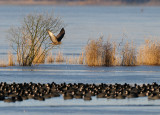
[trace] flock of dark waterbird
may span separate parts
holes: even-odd
[[[57,84],[53,82],[51,83],[44,84],[38,83],[31,83],[33,82],[27,83],[16,83],[14,82],[10,84],[8,84],[5,82],[1,82],[0,85],[0,101],[9,102],[13,102],[26,100],[31,99],[43,101],[46,99],[50,98],[63,96],[64,100],[71,99],[77,99],[92,100],[92,97],[95,96],[98,98],[117,99],[134,98],[147,96],[149,100],[150,99],[154,100],[156,99],[160,99],[160,86],[156,83],[148,84],[136,85],[138,84],[131,85],[126,83],[124,84],[103,84],[105,83],[97,84],[89,84],[77,83],[79,84],[73,83],[75,84],[70,83],[66,84],[66,83]]]

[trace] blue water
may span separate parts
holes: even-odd
[[[160,33],[159,31],[160,27],[160,7],[126,7],[128,6],[120,7],[95,6],[38,6],[34,5],[32,6],[0,6],[0,41],[1,39],[0,46],[0,54],[4,54],[11,48],[8,48],[8,43],[7,39],[8,29],[13,26],[20,26],[23,21],[24,17],[29,14],[36,12],[39,13],[43,13],[47,12],[49,13],[54,12],[55,16],[60,16],[66,25],[66,34],[63,40],[63,44],[61,45],[61,49],[64,53],[69,54],[79,54],[84,46],[86,45],[89,39],[96,39],[102,35],[105,41],[108,37],[112,41],[119,43],[122,39],[125,41],[132,41],[138,46],[144,43],[144,39],[149,38],[155,39],[159,39]],[[143,12],[140,10],[143,9]]]
[[[81,53],[81,52],[89,39],[96,39],[103,35],[104,39],[110,38],[110,40],[119,43],[122,39],[125,41],[134,41],[138,48],[143,43],[145,38],[159,39],[160,33],[160,7],[118,7],[96,6],[38,6],[34,5],[30,6],[10,6],[12,5],[4,6],[0,5],[0,58],[5,60],[8,52],[10,50],[7,39],[8,29],[12,26],[20,26],[23,21],[23,18],[28,14],[36,12],[40,13],[45,12],[51,13],[53,11],[56,16],[60,16],[66,25],[66,34],[59,49],[63,51],[64,55],[75,55]],[[60,83],[66,82],[67,83],[97,83],[95,84],[104,83],[122,83],[120,84],[127,83],[133,84],[135,83],[139,84],[156,82],[160,84],[160,66],[147,66],[125,67],[89,67],[85,65],[54,64],[45,64],[29,67],[22,67],[18,66],[10,67],[0,67],[0,81],[9,83],[16,82],[18,83],[23,82],[49,83],[53,82]],[[31,100],[27,101],[12,103],[5,103],[0,100],[0,114],[5,115],[23,115],[50,115],[57,114],[61,115],[65,114],[71,115],[71,114],[75,115],[88,114],[88,115],[99,114],[110,114],[114,115],[119,114],[126,115],[130,114],[143,115],[151,115],[149,114],[160,115],[160,100],[148,100],[147,97],[132,99],[126,99],[122,100],[110,99],[111,100],[103,99],[98,99],[94,96],[91,101],[87,101],[72,99],[74,100],[65,100],[64,101],[62,97],[49,99],[43,102]],[[55,51],[53,49],[53,54]]]

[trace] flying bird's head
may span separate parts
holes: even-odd
[[[46,29],[47,32],[51,30],[47,29]]]

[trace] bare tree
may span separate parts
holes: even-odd
[[[62,18],[56,17],[52,14],[40,14],[34,13],[36,14],[30,14],[24,18],[24,20],[21,27],[13,27],[10,29],[8,38],[11,44],[12,49],[16,52],[17,56],[17,60],[19,64],[19,65],[26,66],[30,66],[34,63],[35,63],[39,62],[40,58],[42,60],[45,60],[45,58],[48,52],[52,49],[53,49],[54,45],[50,44],[51,42],[48,35],[47,30],[51,30],[54,33],[60,30],[64,25],[61,19]]]

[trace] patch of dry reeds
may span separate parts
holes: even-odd
[[[8,66],[15,66],[15,63],[13,54],[10,52],[8,54]]]
[[[121,65],[124,66],[135,66],[136,64],[136,52],[135,47],[132,42],[131,46],[128,42],[127,42],[122,49],[122,53],[121,51],[122,55],[122,60]]]
[[[0,67],[7,67],[8,66],[6,62],[2,60],[0,62]]]
[[[109,40],[103,45],[104,53],[104,65],[106,66],[110,66],[117,65],[116,62],[116,56],[115,58],[116,50],[116,44],[114,43],[110,43]]]
[[[56,55],[55,60],[55,62],[59,62],[58,63],[66,61],[64,59],[63,53],[59,51]]]
[[[72,56],[74,55],[67,57],[66,58],[66,63],[69,64],[78,64],[78,60],[77,56]]]
[[[103,53],[104,51],[103,46],[103,42],[102,38],[97,39],[99,40],[93,40],[89,41],[89,42],[85,48],[85,63],[89,66],[102,66],[103,64]]]
[[[85,49],[85,63],[89,66],[111,66],[116,65],[116,59],[115,55],[116,51],[116,45],[114,43],[110,43],[109,39],[106,43],[103,43],[103,41],[101,37],[97,40],[91,40],[87,45]]]
[[[79,56],[78,60],[78,64],[84,64],[84,55],[83,50],[82,52]]]
[[[51,52],[47,57],[47,63],[53,63],[54,61],[55,60],[53,55],[52,54]]]
[[[138,59],[138,65],[160,65],[160,42],[158,41],[146,40],[145,43],[145,45],[141,46],[141,47],[138,52],[137,61]]]
[[[35,57],[33,61],[33,64],[44,64],[45,63],[45,59],[46,57],[45,53],[44,53],[42,48],[41,47],[38,51],[38,52]]]

